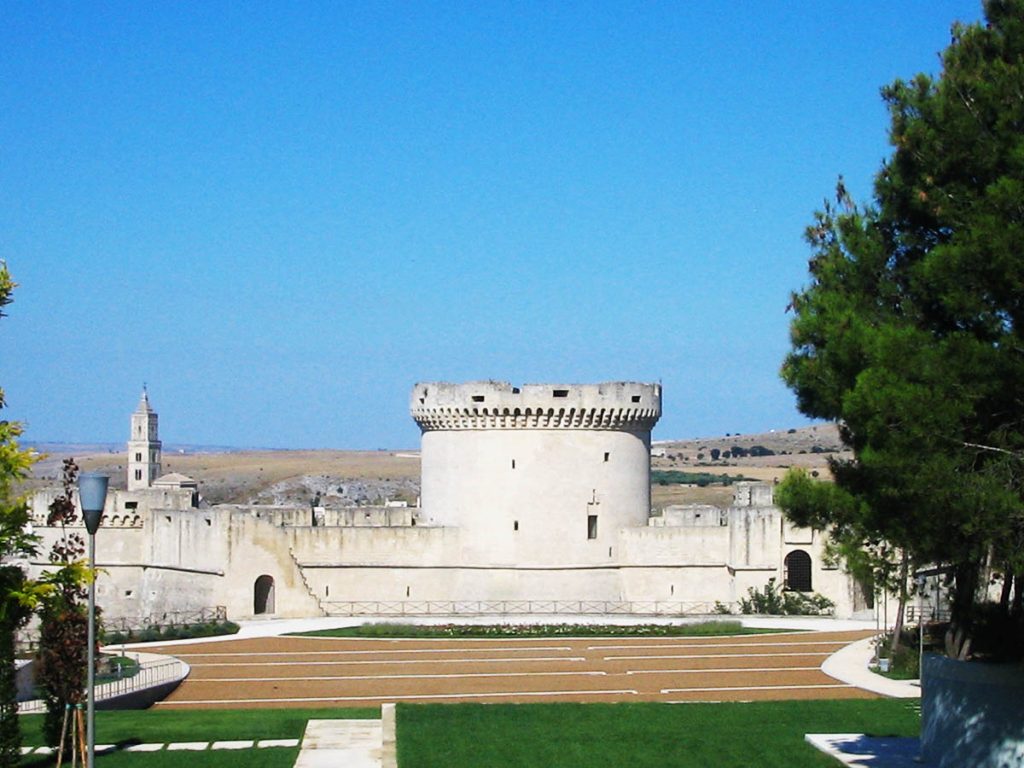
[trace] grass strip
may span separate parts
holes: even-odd
[[[97,768],[181,768],[184,764],[191,768],[293,768],[300,749],[296,748],[280,748],[204,751],[164,751],[144,753],[136,752],[118,752],[107,754],[97,754],[95,761]],[[20,768],[51,768],[55,763],[55,756],[25,756],[19,764]],[[64,764],[71,766],[69,760]]]
[[[96,744],[141,743],[158,743],[231,740],[301,738],[308,719],[372,719],[381,717],[379,708],[283,708],[279,709],[195,710],[125,710],[96,712]],[[42,734],[43,714],[20,716],[23,742],[24,746],[40,746],[45,744]]]
[[[795,630],[764,629],[745,627],[738,621],[721,620],[683,624],[599,625],[577,624],[501,624],[479,625],[449,624],[425,625],[385,622],[366,623],[359,626],[291,633],[295,636],[385,638],[504,638],[527,637],[643,637],[684,636],[727,636],[786,632]]]
[[[475,704],[427,705],[399,704],[397,712],[397,750],[401,768],[542,768],[618,768],[623,765],[632,768],[707,768],[826,768],[836,763],[804,742],[804,733],[859,732],[882,736],[918,736],[920,727],[918,703],[891,699],[870,700],[830,700],[673,705],[648,703],[626,704],[541,704],[533,705]]]

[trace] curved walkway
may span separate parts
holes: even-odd
[[[822,671],[830,676],[862,689],[888,697],[901,698],[917,698],[921,696],[920,682],[916,680],[894,680],[872,672],[869,668],[869,663],[873,656],[873,648],[874,638],[867,638],[850,644],[830,656],[822,665]]]

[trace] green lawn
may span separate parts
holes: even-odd
[[[834,768],[837,764],[803,742],[805,732],[862,732],[880,735],[917,736],[920,728],[917,704],[899,700],[829,701],[701,704],[579,704],[497,705],[398,705],[398,760],[401,768],[534,768],[605,767],[656,768]]]
[[[187,742],[228,740],[301,738],[308,719],[354,719],[379,718],[379,708],[312,709],[274,709],[179,711],[148,710],[144,711],[96,711],[96,744],[121,744]],[[255,768],[289,768],[294,765],[299,748],[272,748],[229,751],[133,753],[123,752],[97,756],[96,764],[108,768],[160,768],[188,764],[189,768],[248,766]],[[44,743],[41,732],[43,715],[27,715],[20,718],[24,746],[38,746]],[[51,758],[28,756],[21,761],[24,768],[53,764]]]
[[[576,704],[482,705],[478,704],[398,705],[398,759],[401,768],[575,768],[582,765],[588,768],[706,768],[835,768],[836,764],[803,742],[805,732],[863,732],[876,735],[917,736],[920,727],[918,703],[911,700],[869,700],[700,704]],[[378,718],[379,709],[341,709],[97,712],[97,744],[288,738],[300,738],[310,718]],[[191,768],[291,768],[298,754],[298,747],[196,752],[120,753],[97,757],[97,765],[106,768],[162,768],[186,764]],[[26,745],[39,745],[40,716],[25,716],[21,722]],[[51,765],[52,759],[27,756],[22,768]]]

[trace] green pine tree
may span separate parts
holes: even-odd
[[[985,5],[986,24],[954,25],[940,75],[896,82],[882,91],[890,112],[892,153],[876,176],[874,200],[865,208],[853,204],[840,177],[834,202],[828,200],[806,233],[812,248],[809,285],[793,296],[792,349],[781,370],[806,415],[837,421],[854,458],[832,466],[837,485],[857,501],[855,529],[867,539],[883,540],[907,552],[914,563],[947,564],[953,577],[952,618],[946,652],[959,657],[969,656],[976,623],[982,564],[994,558],[1017,583],[1018,606],[1024,568],[1024,266],[1024,0],[989,0]],[[1012,619],[1012,604],[1007,600],[1003,618]]]

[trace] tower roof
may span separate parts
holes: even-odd
[[[147,390],[144,385],[139,403],[136,410],[137,413],[152,413],[153,411],[149,403]]]

